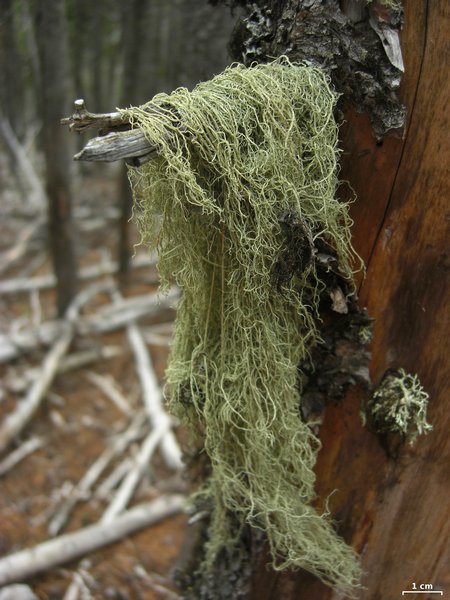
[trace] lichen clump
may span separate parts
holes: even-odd
[[[374,392],[367,411],[374,429],[380,433],[399,433],[411,444],[415,442],[418,436],[429,432],[432,428],[426,419],[429,396],[424,390],[417,375],[408,374],[403,368],[397,371],[388,372]]]
[[[333,115],[336,98],[322,70],[281,60],[248,68],[235,64],[210,81],[198,85],[192,92],[180,87],[170,95],[159,94],[147,105],[126,110],[127,115],[159,149],[158,158],[130,172],[143,238],[159,251],[159,269],[164,287],[173,277],[182,290],[167,376],[170,409],[202,439],[211,463],[211,476],[196,498],[214,503],[205,562],[211,565],[224,545],[230,547],[237,539],[230,532],[228,516],[266,531],[275,568],[304,568],[348,593],[358,582],[360,570],[356,554],[334,531],[328,519],[310,506],[314,498],[314,467],[320,442],[299,416],[299,366],[318,339],[319,300],[326,287],[320,276],[312,247],[320,243],[335,252],[342,277],[351,280],[354,256],[351,246],[348,207],[335,199],[337,180],[337,128]],[[297,269],[277,274],[276,266],[282,263],[287,243],[279,220],[282,214],[296,214],[311,250]]]

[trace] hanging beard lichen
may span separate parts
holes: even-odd
[[[237,64],[212,80],[199,85],[191,92],[182,88],[169,95],[160,93],[147,105],[125,110],[127,116],[159,151],[158,157],[130,173],[143,238],[159,251],[159,269],[164,286],[173,277],[182,290],[167,376],[170,409],[202,439],[211,463],[211,476],[198,495],[214,502],[205,561],[211,565],[220,549],[236,541],[230,532],[228,515],[266,531],[275,568],[304,568],[335,587],[350,592],[361,576],[357,556],[332,529],[332,525],[310,505],[314,498],[314,467],[320,442],[299,416],[299,366],[317,340],[318,303],[325,286],[318,275],[317,246],[333,248],[342,277],[351,281],[353,255],[347,206],[335,199],[337,180],[337,129],[333,115],[336,96],[329,88],[327,76],[319,69],[289,63],[285,58],[249,69]],[[286,214],[295,217],[297,236],[287,251]],[[297,262],[292,264],[292,250]]]

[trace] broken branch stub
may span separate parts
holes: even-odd
[[[119,111],[108,113],[91,113],[86,108],[84,99],[78,99],[74,101],[75,111],[72,116],[61,119],[60,123],[63,125],[68,125],[70,130],[73,131],[81,132],[89,128],[95,128],[100,129],[104,128],[110,130],[114,128],[126,126],[131,127],[128,119]]]
[[[108,162],[118,161],[123,159],[135,166],[139,166],[155,157],[159,149],[151,144],[140,129],[134,129],[125,113],[118,111],[107,113],[92,113],[87,110],[83,99],[78,99],[74,101],[75,111],[72,116],[61,119],[61,125],[68,125],[71,131],[81,132],[91,128],[97,128],[100,135],[91,139],[81,151],[74,156],[74,160]],[[154,107],[155,117],[159,111]]]
[[[157,152],[156,148],[152,147],[141,130],[134,130],[111,132],[106,135],[93,138],[86,144],[81,151],[74,156],[74,160],[112,162],[124,159],[143,159],[144,157],[148,160],[156,156]]]

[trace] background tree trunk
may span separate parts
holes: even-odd
[[[39,48],[41,69],[41,104],[43,135],[43,143],[46,171],[46,184],[48,199],[48,215],[51,253],[57,280],[57,302],[59,315],[63,314],[76,293],[77,285],[77,270],[74,240],[74,228],[72,218],[71,167],[71,155],[70,140],[60,123],[60,119],[69,113],[68,90],[69,62],[65,27],[64,0],[47,0],[35,4],[36,36]]]
[[[450,332],[444,311],[449,263],[445,245],[448,238],[448,222],[445,204],[449,196],[447,165],[449,155],[448,118],[449,78],[442,59],[450,54],[448,29],[450,6],[446,0],[409,0],[404,3],[405,21],[401,37],[405,66],[405,74],[399,94],[407,109],[407,124],[403,137],[392,135],[377,143],[367,114],[359,114],[347,103],[345,113],[346,121],[341,130],[342,168],[341,179],[349,182],[358,197],[352,208],[354,222],[354,242],[367,267],[367,276],[360,283],[359,302],[375,318],[371,368],[372,379],[376,384],[387,369],[400,367],[417,374],[430,395],[429,418],[435,429],[412,447],[405,445],[394,448],[362,426],[359,412],[363,391],[352,389],[342,404],[327,407],[320,435],[322,445],[317,466],[317,495],[323,500],[336,490],[328,501],[339,532],[360,553],[365,574],[359,598],[369,600],[402,598],[401,590],[411,589],[412,582],[433,584],[434,589],[448,591],[450,587],[450,531],[448,490],[450,451],[448,397],[449,372],[446,347]],[[251,598],[261,600],[330,600],[338,596],[307,573],[276,573],[266,568],[268,557],[264,554],[254,575]],[[285,37],[284,49],[295,43],[296,27],[294,22]],[[275,57],[284,48],[271,46]]]
[[[19,53],[16,20],[14,12],[13,0],[2,0],[2,11],[0,23],[0,104],[2,111],[9,122],[17,137],[21,139],[25,130],[24,105],[23,99],[24,95],[23,66]]]
[[[143,19],[147,3],[143,0],[134,0],[123,7],[123,31],[122,44],[124,48],[122,86],[119,106],[124,107],[138,103],[137,92],[138,91],[140,59],[142,55],[140,51],[143,29]],[[119,234],[119,268],[121,275],[127,272],[131,255],[131,241],[130,236],[133,199],[128,179],[126,165],[122,164],[119,187],[121,217],[120,215]]]

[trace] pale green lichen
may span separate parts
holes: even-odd
[[[397,433],[403,435],[412,445],[419,435],[425,434],[432,430],[432,426],[428,423],[426,419],[429,396],[424,390],[417,375],[408,374],[403,368],[397,371],[388,373],[383,379],[373,394],[372,399],[366,411],[375,430],[380,433]]]
[[[359,337],[360,340],[363,345],[369,345],[373,338],[373,329],[371,325],[369,325],[360,328],[358,333]]]
[[[214,501],[205,566],[211,565],[222,547],[234,544],[240,533],[231,534],[227,514],[266,532],[275,568],[304,568],[349,594],[359,582],[360,568],[356,554],[335,532],[326,515],[319,515],[313,507],[316,458],[320,442],[299,416],[299,385],[298,366],[318,339],[318,303],[324,288],[313,255],[299,268],[281,281],[275,277],[275,267],[286,248],[279,218],[285,210],[297,216],[310,240],[334,249],[342,276],[351,282],[354,257],[350,239],[350,222],[347,205],[336,200],[337,172],[337,128],[333,114],[336,99],[326,75],[319,69],[290,63],[285,59],[249,68],[236,64],[212,80],[198,85],[191,93],[182,87],[169,95],[160,93],[147,105],[126,110],[127,115],[159,149],[159,158],[129,172],[139,210],[137,216],[144,239],[159,251],[159,269],[164,286],[173,277],[182,290],[167,376],[170,409],[202,439],[212,465],[211,477],[196,497]]]

